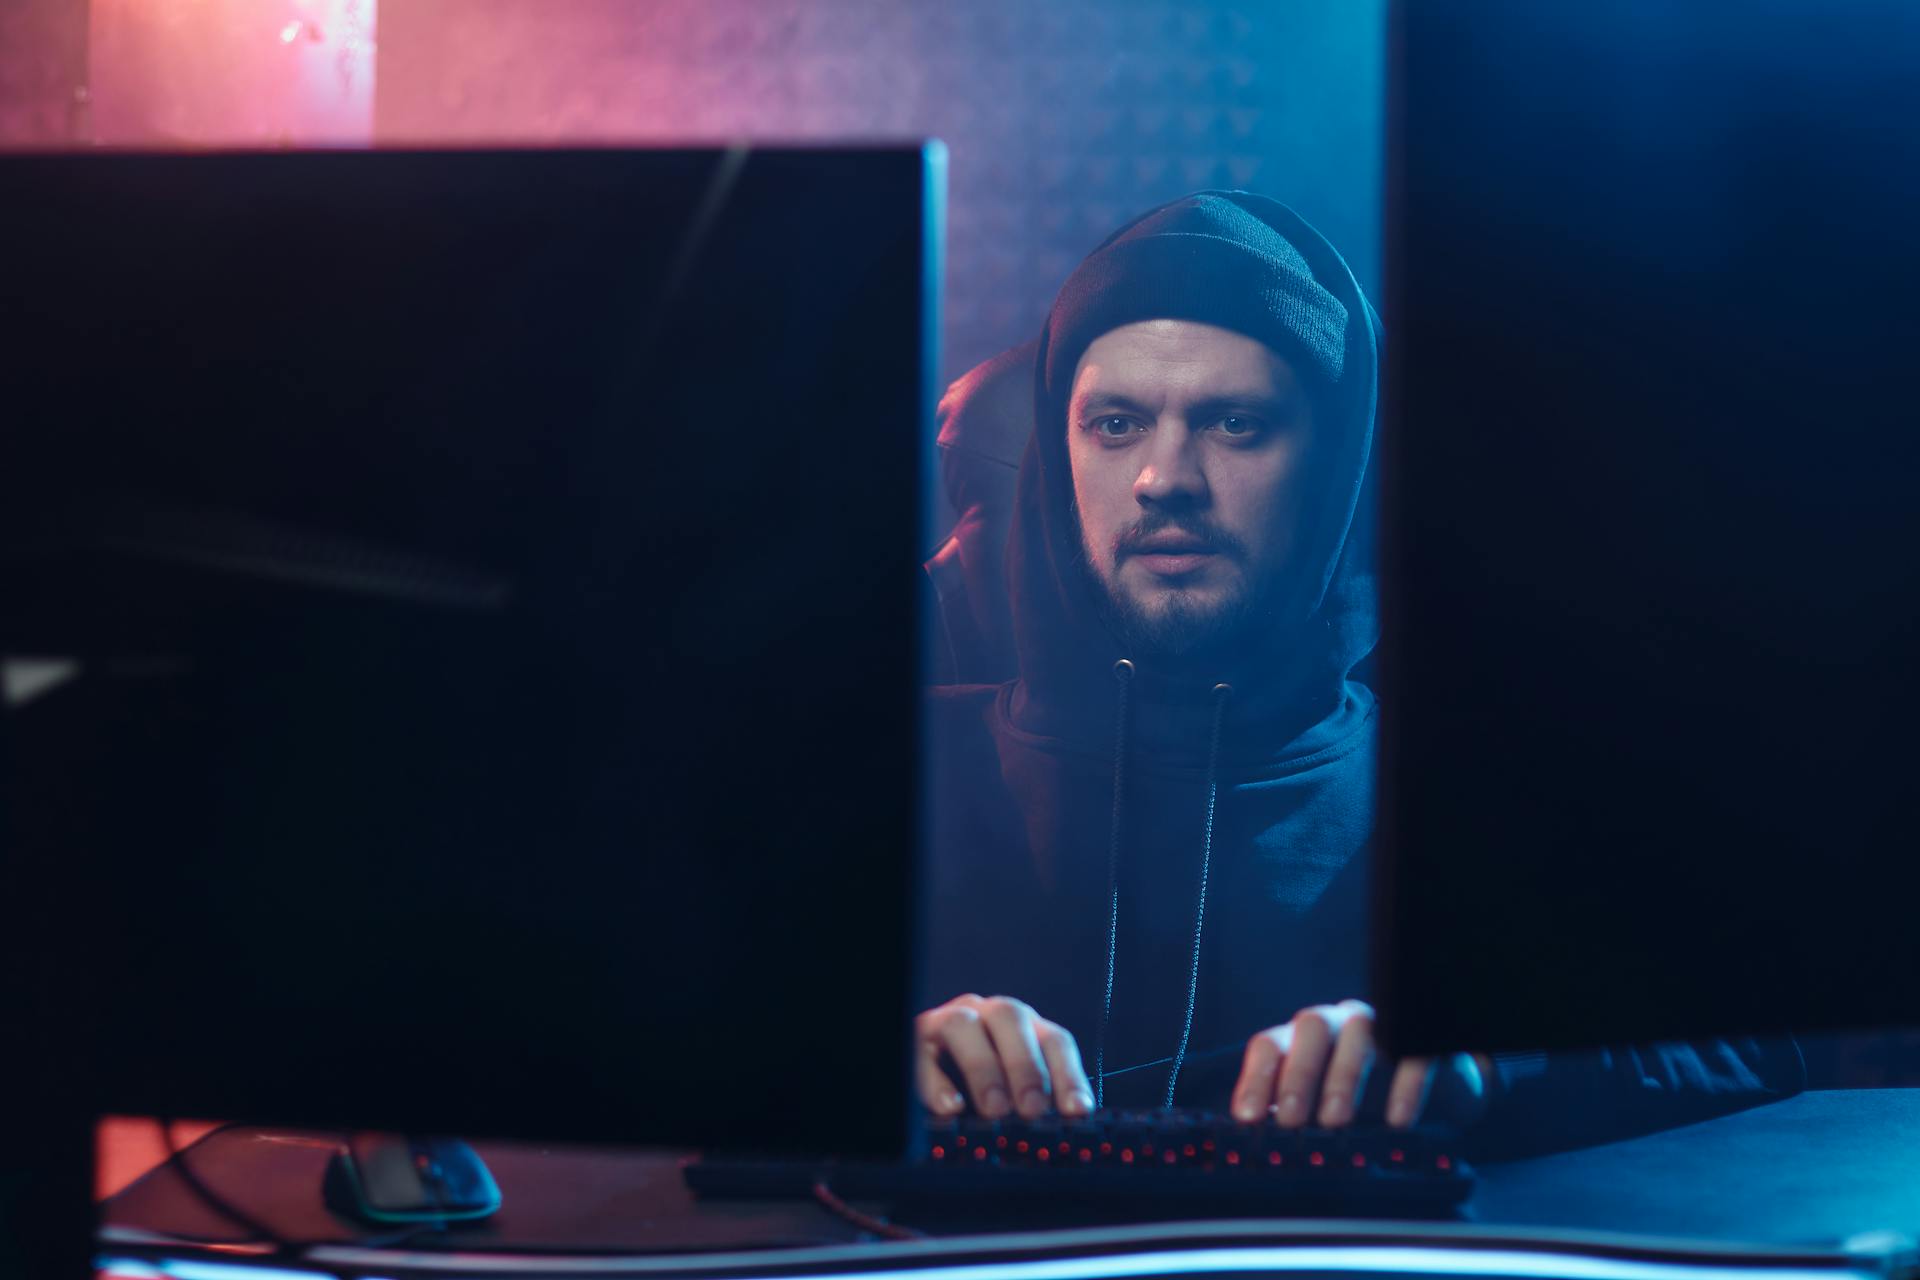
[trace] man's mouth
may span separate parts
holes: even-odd
[[[1217,553],[1207,542],[1189,537],[1173,536],[1163,536],[1146,539],[1133,545],[1128,552],[1130,557],[1138,560],[1149,571],[1159,576],[1176,577],[1197,571],[1209,563]]]

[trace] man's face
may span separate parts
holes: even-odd
[[[1252,338],[1206,324],[1154,319],[1114,329],[1092,343],[1076,367],[1068,409],[1068,444],[1074,495],[1087,563],[1127,641],[1149,655],[1177,658],[1210,652],[1230,642],[1281,582],[1297,536],[1307,454],[1314,428],[1308,397],[1287,360]]]

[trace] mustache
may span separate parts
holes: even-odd
[[[1124,556],[1141,553],[1140,544],[1151,538],[1170,532],[1175,532],[1195,542],[1209,552],[1244,559],[1245,547],[1239,539],[1202,518],[1182,517],[1162,514],[1148,514],[1116,535],[1114,546],[1115,564]]]

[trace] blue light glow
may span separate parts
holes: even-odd
[[[1193,1273],[1336,1271],[1411,1275],[1525,1277],[1547,1280],[1707,1280],[1717,1278],[1751,1280],[1754,1268],[1659,1263],[1561,1254],[1394,1246],[1309,1246],[1305,1247],[1241,1247],[1159,1251],[1125,1255],[993,1263],[916,1269],[913,1274],[920,1280],[1092,1280]],[[1809,1269],[1767,1270],[1768,1280],[1832,1280],[1834,1271]],[[812,1275],[808,1280],[856,1280],[872,1271]]]
[[[187,1259],[153,1260],[111,1257],[99,1257],[94,1263],[99,1276],[125,1280],[329,1280],[335,1273],[263,1266],[247,1263]]]
[[[1834,1266],[1743,1265],[1732,1258],[1722,1262],[1647,1261],[1536,1249],[1460,1248],[1411,1245],[1253,1245],[1162,1249],[1120,1254],[1022,1260],[1016,1258],[958,1265],[927,1264],[924,1252],[891,1252],[883,1246],[866,1246],[873,1264],[836,1271],[807,1271],[808,1280],[865,1280],[890,1274],[910,1274],[917,1280],[1110,1280],[1186,1274],[1340,1272],[1371,1275],[1514,1277],[1524,1280],[1749,1280],[1763,1273],[1768,1280],[1822,1280],[1879,1274],[1874,1266],[1850,1265],[1837,1255]],[[557,1259],[492,1255],[405,1255],[404,1265],[411,1269],[450,1272],[466,1276],[523,1274],[623,1275],[676,1274],[718,1280],[790,1273],[809,1250],[754,1257],[635,1256]],[[316,1280],[312,1273],[262,1270],[235,1264],[202,1264],[192,1273],[177,1270],[118,1273],[130,1280]],[[330,1247],[323,1251],[334,1262],[355,1254],[371,1265],[397,1266],[394,1255]],[[851,1250],[819,1250],[845,1260]]]

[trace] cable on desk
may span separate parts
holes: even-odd
[[[175,1117],[163,1116],[156,1119],[170,1166],[196,1199],[218,1216],[239,1227],[253,1238],[245,1242],[270,1245],[274,1256],[284,1256],[296,1252],[296,1246],[260,1221],[219,1194],[203,1181],[186,1158],[186,1150],[177,1144],[174,1134]],[[217,1133],[236,1126],[227,1123],[209,1133]]]
[[[897,1240],[914,1240],[927,1238],[925,1232],[890,1222],[884,1218],[873,1216],[854,1208],[835,1194],[823,1179],[815,1182],[812,1189],[815,1200],[830,1212],[861,1229],[884,1239]]]
[[[175,1117],[158,1117],[157,1121],[169,1164],[194,1197],[218,1216],[248,1232],[251,1238],[240,1241],[219,1241],[166,1233],[172,1239],[180,1243],[212,1247],[243,1245],[264,1247],[267,1251],[259,1256],[283,1259],[305,1252],[313,1242],[295,1241],[276,1232],[217,1192],[201,1178],[186,1158],[187,1148],[179,1147],[174,1138]],[[388,1234],[356,1241],[362,1248],[392,1248],[407,1244],[430,1232],[444,1233],[444,1223],[411,1224]],[[238,1122],[227,1122],[207,1132],[200,1140],[240,1126]]]

